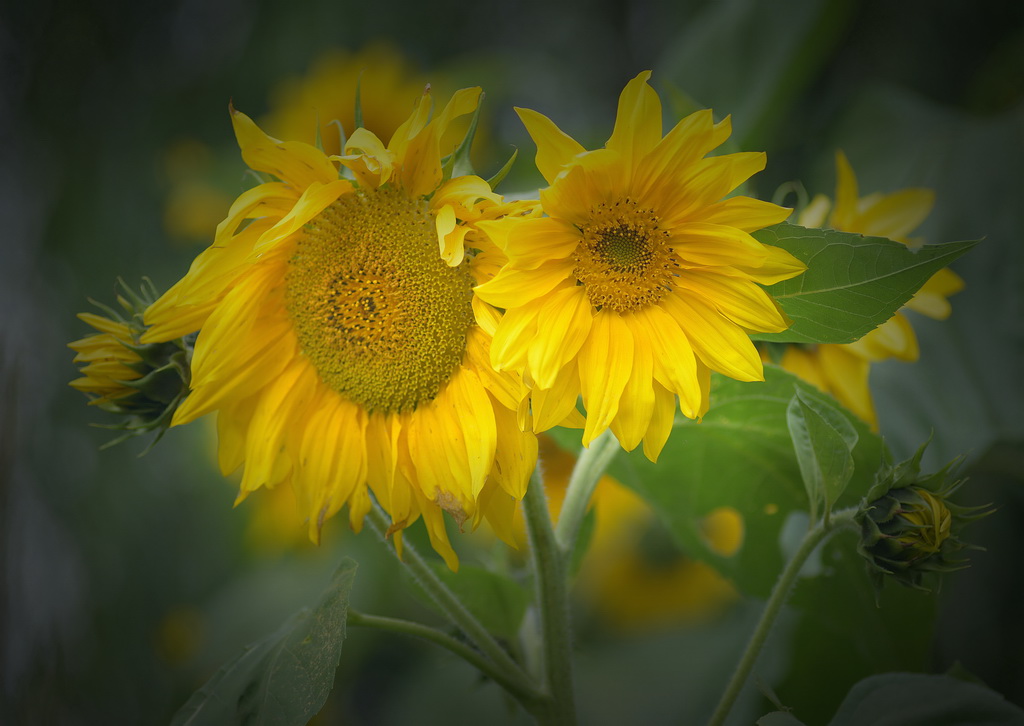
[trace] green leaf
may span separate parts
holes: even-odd
[[[928,675],[912,673],[889,673],[868,678],[855,685],[828,726],[860,726],[864,724],[892,723],[901,726],[999,726],[1024,723],[1024,711],[991,689],[944,675]]]
[[[508,160],[497,173],[487,180],[488,186],[493,190],[500,184],[511,170],[518,155],[518,149],[514,149],[513,152]]]
[[[701,423],[679,418],[657,465],[649,462],[640,450],[616,456],[609,473],[638,492],[656,509],[685,552],[714,566],[746,592],[760,596],[769,594],[786,558],[779,537],[790,514],[808,511],[807,499],[787,425],[787,410],[795,387],[811,401],[832,400],[789,373],[771,365],[765,365],[765,382],[746,383],[716,375],[712,377],[711,408]],[[872,484],[874,474],[882,460],[883,443],[863,422],[834,403],[832,404],[859,434],[852,453],[855,468],[846,491],[838,498],[837,506],[856,503]],[[735,556],[727,557],[713,551],[702,534],[701,519],[723,505],[737,510],[744,520],[744,541]]]
[[[856,430],[840,411],[823,399],[812,398],[797,389],[787,408],[787,424],[793,443],[802,478],[811,504],[811,519],[816,520],[817,504],[823,503],[826,516],[847,485],[854,472],[852,452],[859,438]]]
[[[890,318],[936,272],[949,264],[975,245],[976,240],[924,246],[915,251],[903,244],[879,237],[869,237],[830,230],[808,229],[784,223],[753,233],[762,243],[783,248],[808,265],[807,272],[766,288],[793,321],[790,328],[780,333],[754,335],[754,339],[781,342],[816,343],[847,343],[856,340]]]
[[[441,563],[435,563],[435,572],[458,597],[470,612],[494,635],[505,638],[513,638],[517,632],[531,598],[529,593],[518,583],[505,575],[481,568],[462,564],[456,574]],[[439,612],[436,605],[410,576],[407,580],[421,601]]]
[[[321,709],[331,690],[344,639],[348,602],[357,564],[347,557],[335,572],[331,583],[313,610],[303,609],[296,613],[275,633],[247,647],[239,657],[222,667],[175,715],[171,726],[243,724],[250,726],[287,724],[304,725]]]

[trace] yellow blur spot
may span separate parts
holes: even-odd
[[[705,516],[700,525],[703,537],[712,551],[723,556],[728,557],[735,555],[742,545],[744,534],[744,524],[742,515],[732,507],[718,507]]]

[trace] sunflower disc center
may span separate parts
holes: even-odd
[[[474,321],[471,303],[473,282],[466,266],[448,267],[439,256],[434,223],[424,203],[411,201],[392,189],[346,194],[309,223],[300,237],[286,277],[286,302],[304,355],[311,361],[323,382],[338,393],[370,410],[387,413],[409,411],[436,397],[463,360],[468,332]]]
[[[583,237],[574,254],[575,266],[573,275],[583,285],[592,304],[621,313],[633,312],[659,301],[670,288],[675,266],[667,232],[659,227],[657,218],[652,211],[641,208],[629,198],[612,204],[599,204],[592,209],[590,222],[581,227]]]

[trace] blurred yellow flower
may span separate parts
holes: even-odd
[[[589,152],[536,111],[517,110],[538,148],[536,165],[550,186],[539,193],[546,217],[517,220],[500,240],[510,262],[489,282],[476,289],[481,299],[506,311],[495,331],[490,361],[500,370],[522,371],[531,390],[532,429],[545,431],[573,410],[581,393],[587,413],[584,446],[609,427],[628,451],[643,441],[645,454],[655,461],[671,430],[677,396],[682,414],[697,419],[707,410],[711,369],[744,381],[763,380],[762,365],[748,331],[784,331],[789,322],[761,286],[800,274],[805,266],[784,250],[760,244],[749,233],[787,218],[789,210],[745,196],[722,198],[765,166],[764,153],[737,153],[704,158],[731,135],[729,119],[715,124],[710,111],[700,111],[680,121],[663,139],[661,102],[643,72],[630,82],[621,94],[615,126],[605,148]]]
[[[376,43],[355,52],[341,49],[330,50],[320,55],[304,75],[288,79],[278,85],[271,95],[268,113],[260,125],[276,136],[316,144],[318,130],[324,151],[329,154],[341,154],[339,123],[347,136],[355,130],[355,100],[358,89],[362,114],[362,125],[381,139],[390,138],[410,114],[410,100],[421,95],[428,84],[428,79],[414,68],[398,49],[386,43]],[[446,97],[453,91],[443,81],[439,86],[435,78],[431,91],[437,97]],[[459,125],[458,129],[465,133],[465,125]]]
[[[855,342],[843,345],[822,345],[806,348],[788,347],[779,362],[781,366],[832,395],[877,430],[877,417],[868,384],[869,363],[893,358],[909,362],[917,360],[919,353],[917,340],[910,322],[901,310],[887,321]],[[931,189],[911,188],[887,194],[875,193],[859,198],[858,184],[850,163],[842,151],[836,153],[837,181],[834,203],[823,195],[817,195],[798,216],[797,223],[806,227],[825,227],[841,231],[888,238],[913,247],[919,247],[922,241],[908,237],[928,215],[934,203],[934,194]],[[951,270],[943,269],[935,273],[903,308],[941,321],[952,313],[948,297],[963,289],[963,280]]]
[[[514,410],[519,382],[513,375],[497,373],[488,366],[490,338],[476,321],[471,287],[479,281],[471,253],[489,243],[477,222],[492,221],[522,205],[506,205],[479,176],[449,177],[442,165],[442,139],[453,119],[475,112],[481,90],[464,89],[433,119],[429,94],[423,93],[387,145],[365,127],[352,132],[341,155],[329,156],[307,143],[271,139],[245,115],[232,110],[232,120],[244,160],[254,170],[276,178],[241,194],[218,229],[213,245],[195,259],[188,274],[147,310],[145,341],[168,340],[199,329],[192,361],[192,392],[172,419],[175,426],[218,410],[219,464],[225,475],[244,464],[239,500],[258,488],[290,483],[313,540],[318,540],[323,522],[347,503],[352,528],[358,530],[374,496],[391,516],[395,534],[423,516],[434,547],[453,569],[458,563],[447,537],[443,513],[448,511],[458,523],[488,519],[499,533],[509,533],[516,502],[523,496],[536,456],[536,440],[518,427]]]

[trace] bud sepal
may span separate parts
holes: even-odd
[[[955,478],[963,457],[952,461],[934,474],[921,475],[920,464],[927,442],[908,460],[894,465],[882,465],[875,483],[864,498],[855,517],[861,533],[857,551],[867,560],[870,575],[878,593],[886,575],[906,586],[928,591],[923,581],[927,573],[945,573],[968,567],[967,559],[958,555],[964,550],[982,548],[963,542],[959,536],[964,526],[995,511],[987,506],[967,507],[953,503],[950,498],[967,480]]]

